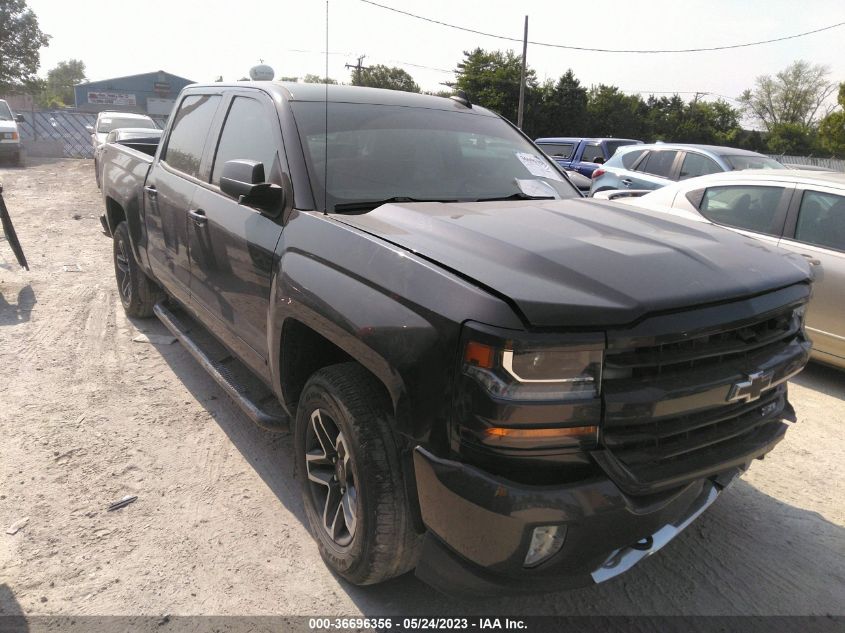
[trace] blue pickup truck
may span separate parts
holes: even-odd
[[[620,146],[642,144],[640,140],[609,138],[588,138],[550,137],[536,139],[535,143],[549,156],[553,158],[562,168],[578,172],[590,178],[597,167],[608,160]]]

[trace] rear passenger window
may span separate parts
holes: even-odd
[[[639,166],[637,170],[643,172],[653,175],[665,178],[670,178],[672,167],[678,151],[663,150],[661,151],[651,151],[644,161]]]
[[[568,159],[572,157],[574,145],[570,143],[566,144],[562,143],[558,144],[544,143],[538,145],[547,155],[558,158]]]
[[[778,209],[785,189],[781,187],[757,186],[753,185],[728,185],[706,188],[699,209],[704,216],[715,223],[769,235],[780,236],[783,226],[783,219]]]
[[[598,145],[587,145],[583,151],[581,160],[584,162],[599,162],[603,163],[605,161],[603,149]]]
[[[237,159],[255,160],[264,163],[265,180],[270,181],[277,152],[277,139],[272,126],[272,121],[259,101],[246,97],[236,97],[232,102],[223,128],[214,162],[211,183],[218,186],[225,162]]]
[[[696,153],[688,152],[684,159],[681,167],[679,179],[682,180],[723,171],[715,161],[705,156]]]
[[[190,95],[184,98],[176,114],[167,143],[165,154],[162,159],[171,167],[194,177],[198,177],[200,165],[207,136],[220,99],[220,95]]]
[[[805,191],[802,198],[795,234],[795,239],[813,245],[845,251],[845,196],[812,191]]]
[[[635,150],[621,154],[621,158],[622,165],[627,169],[632,169],[638,160],[646,150]],[[616,154],[611,160],[615,163],[620,158],[620,154]]]

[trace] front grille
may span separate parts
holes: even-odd
[[[605,407],[602,441],[605,452],[603,465],[622,488],[635,493],[670,487],[706,473],[751,459],[757,450],[769,446],[783,435],[782,418],[792,416],[787,400],[785,380],[806,365],[810,344],[804,339],[801,317],[794,304],[752,319],[688,336],[683,335],[654,337],[658,342],[629,349],[608,349],[603,384]],[[743,398],[733,398],[734,386],[759,374],[757,387]]]

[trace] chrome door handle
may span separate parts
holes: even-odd
[[[197,209],[195,210],[189,210],[188,214],[197,226],[201,226],[207,223],[208,219],[205,213],[202,209]]]
[[[625,178],[627,179],[623,179],[620,181],[623,185],[627,186],[630,186],[632,183],[632,181],[633,180]]]
[[[155,198],[157,195],[157,190],[155,186],[146,186],[144,187],[144,191],[150,196],[148,197]]]
[[[801,255],[806,259],[811,266],[821,266],[821,261],[818,259],[808,254],[802,253]]]

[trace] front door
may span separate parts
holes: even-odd
[[[261,373],[265,373],[268,356],[267,328],[272,277],[274,268],[274,250],[282,232],[281,219],[241,204],[220,191],[219,184],[225,162],[236,159],[247,159],[262,162],[265,168],[265,180],[282,186],[282,166],[284,162],[279,124],[275,107],[262,97],[236,93],[228,103],[228,112],[218,141],[209,184],[198,188],[194,196],[189,222],[189,249],[192,271],[191,292],[194,309],[204,315],[203,320],[230,340],[238,339],[234,346],[243,360]]]
[[[806,325],[816,353],[824,359],[840,364],[845,363],[845,310],[842,305],[845,294],[845,193],[835,189],[807,190],[802,192],[793,230],[790,226],[789,237],[780,240],[780,246],[805,256],[815,268],[815,280],[813,295],[806,317]]]

